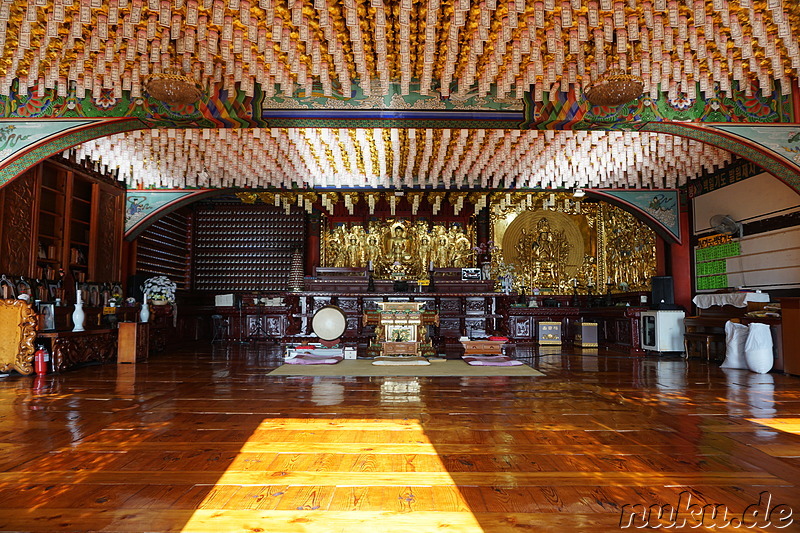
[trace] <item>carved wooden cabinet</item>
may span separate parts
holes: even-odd
[[[245,336],[248,338],[280,338],[284,335],[285,325],[285,317],[282,315],[247,315],[246,320],[246,332]]]
[[[508,321],[508,332],[510,337],[515,340],[522,341],[531,341],[534,337],[534,326],[535,322],[533,316],[509,316]]]
[[[81,364],[92,362],[111,362],[116,358],[117,350],[117,331],[112,329],[99,329],[80,332],[65,331],[55,332],[40,332],[36,338],[49,339],[51,346],[53,372],[59,372]]]
[[[281,306],[244,306],[240,309],[233,307],[216,307],[212,313],[222,315],[226,326],[222,339],[231,341],[260,340],[273,340],[280,339],[287,334],[287,330],[289,311],[287,307]]]
[[[537,341],[541,344],[543,339],[540,331],[540,325],[544,323],[557,323],[560,327],[559,344],[562,339],[569,339],[568,333],[573,322],[577,320],[580,314],[580,309],[575,307],[522,307],[504,306],[506,314],[506,328],[508,335],[512,340],[520,342],[533,342]],[[551,337],[546,340],[553,340]]]
[[[62,268],[75,282],[112,282],[121,280],[121,254],[125,190],[109,177],[100,175],[61,158],[52,158],[30,169],[0,189],[0,251],[0,272],[14,277],[23,276],[30,278],[56,280]]]
[[[642,312],[648,308],[634,307],[611,307],[586,309],[582,314],[584,320],[598,324],[598,338],[600,346],[622,352],[626,352],[632,355],[643,355],[645,352],[641,345],[640,338],[640,317]]]
[[[152,305],[149,321],[148,335],[150,354],[159,353],[165,350],[168,343],[175,338],[176,329],[174,325],[173,305]]]

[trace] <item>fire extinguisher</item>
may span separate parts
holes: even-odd
[[[43,345],[38,345],[37,350],[34,355],[34,369],[36,374],[42,376],[47,374],[47,363],[49,359],[49,354]]]

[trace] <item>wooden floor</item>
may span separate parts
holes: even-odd
[[[620,526],[665,525],[685,519],[700,530],[718,530],[727,519],[731,530],[748,510],[744,525],[757,525],[749,531],[799,531],[800,519],[800,378],[720,370],[716,364],[672,358],[636,359],[605,354],[518,349],[517,355],[545,373],[545,377],[395,378],[335,378],[270,377],[267,371],[281,363],[275,346],[202,346],[181,349],[136,366],[93,366],[39,379],[17,376],[0,379],[0,531],[151,531],[372,532],[620,531]],[[762,510],[766,506],[772,510],[770,528]],[[721,504],[714,518],[707,504]],[[665,505],[660,521],[657,510],[656,505]]]

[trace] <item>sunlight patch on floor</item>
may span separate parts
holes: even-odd
[[[207,495],[181,529],[184,533],[213,530],[217,527],[227,530],[279,531],[348,532],[374,532],[376,523],[380,523],[382,531],[418,531],[457,527],[460,533],[482,533],[484,529],[475,517],[419,421],[406,418],[391,419],[313,418],[270,418],[262,421],[243,445],[231,465],[208,490]],[[257,500],[278,498],[272,508],[227,508],[220,494],[244,487],[248,488]],[[414,457],[425,456],[425,477],[433,484],[423,486],[397,484],[405,472],[397,468],[386,468],[390,464],[410,466],[409,473],[420,474],[414,467]],[[449,487],[460,501],[459,511],[440,512],[436,510],[436,501],[430,497],[432,487]],[[368,491],[397,492],[398,498],[385,498],[385,508],[365,507],[360,498]],[[248,470],[239,470],[249,457],[260,457],[256,454],[277,456],[275,462],[265,461],[262,469],[253,468],[253,460]],[[338,465],[349,463],[352,467],[328,470],[312,466],[327,463],[323,457],[349,456],[349,460],[331,461]],[[399,455],[398,460],[378,461],[374,470],[361,470],[357,465],[372,464],[371,456]],[[402,452],[403,446],[414,444],[414,453],[409,455]],[[310,464],[305,459],[312,455],[323,460]],[[389,397],[402,391],[389,390],[381,392]],[[308,505],[309,499],[320,498],[316,505]],[[336,495],[326,500],[319,495],[325,493]],[[347,499],[349,494],[358,494],[359,498]],[[330,508],[334,498],[339,508]],[[276,470],[276,463],[284,467]]]
[[[800,418],[770,418],[766,419],[747,419],[748,421],[769,427],[773,429],[797,435],[800,435]]]

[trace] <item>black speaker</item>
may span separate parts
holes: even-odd
[[[675,309],[679,308],[674,304],[674,291],[673,278],[670,276],[656,276],[651,278],[651,309],[664,310]]]

